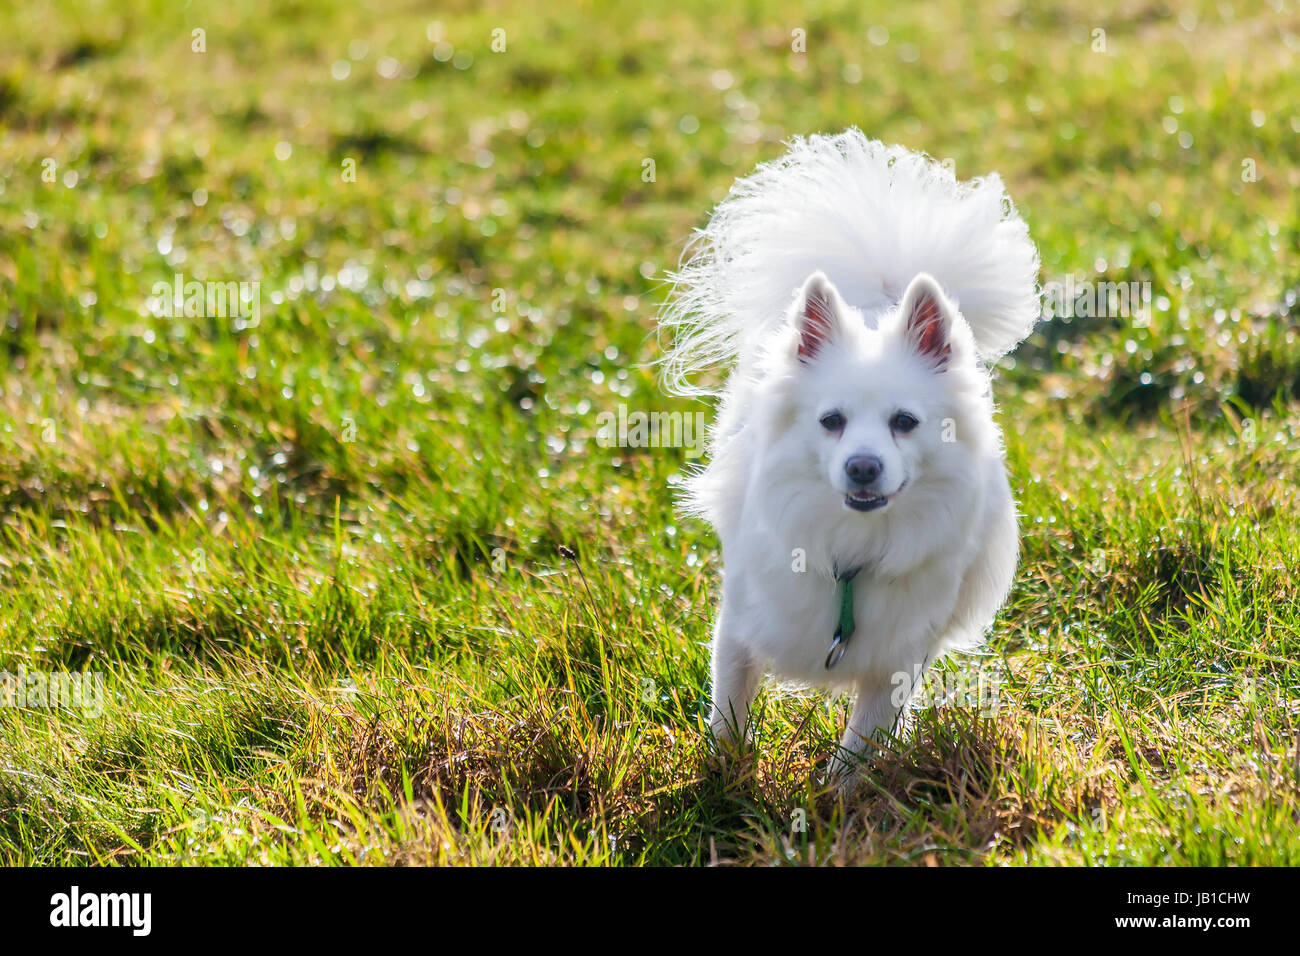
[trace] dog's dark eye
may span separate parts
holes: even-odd
[[[892,431],[900,433],[907,433],[916,428],[919,423],[918,419],[910,413],[903,411],[899,411],[894,414],[890,421],[890,427]]]
[[[831,411],[822,416],[819,421],[822,426],[828,431],[834,432],[842,430],[845,424],[845,419],[843,415],[837,411]]]

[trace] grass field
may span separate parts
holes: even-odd
[[[1020,1],[808,5],[751,0],[688,13],[675,4],[391,3],[32,0],[0,12],[0,671],[102,675],[103,708],[0,707],[0,861],[12,864],[481,863],[1300,864],[1300,541],[1299,140],[1296,4]],[[706,738],[708,638],[720,555],[710,530],[674,515],[672,485],[692,463],[683,448],[604,448],[596,440],[598,415],[618,410],[710,412],[659,388],[654,315],[684,242],[734,181],[797,134],[848,126],[952,160],[960,177],[999,170],[1041,249],[1044,279],[1150,283],[1146,314],[1052,320],[1000,367],[996,385],[1022,519],[1023,565],[985,652],[945,666],[999,675],[997,706],[923,709],[914,741],[870,765],[858,796],[842,803],[817,780],[847,715],[847,701],[768,685],[755,755],[729,780],[710,770]],[[256,283],[256,307],[173,315],[165,292],[181,282]]]

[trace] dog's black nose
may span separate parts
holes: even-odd
[[[847,459],[845,463],[845,470],[850,480],[857,484],[865,486],[874,483],[884,471],[884,465],[880,458],[872,455],[856,455]]]

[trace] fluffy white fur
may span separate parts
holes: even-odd
[[[946,650],[979,642],[1012,584],[1018,549],[1015,506],[1007,481],[986,366],[1024,339],[1039,314],[1036,250],[996,175],[963,184],[930,158],[871,140],[856,130],[794,141],[786,155],[738,181],[693,245],[661,324],[674,335],[665,361],[672,382],[684,391],[687,375],[718,362],[730,367],[710,445],[710,462],[689,482],[687,507],[711,521],[720,536],[725,571],[713,645],[713,732],[721,742],[742,738],[763,670],[806,684],[853,687],[857,700],[833,770],[842,774],[878,731],[901,732],[900,675],[917,675]],[[854,567],[855,633],[834,669],[824,665],[840,607],[834,574]]]

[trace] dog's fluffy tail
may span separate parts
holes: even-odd
[[[915,274],[926,271],[939,281],[970,324],[981,359],[993,363],[1028,335],[1039,315],[1038,252],[996,173],[961,184],[945,166],[925,155],[870,140],[855,128],[836,135],[793,139],[787,153],[739,181],[688,246],[681,267],[669,276],[674,293],[660,315],[660,329],[668,335],[663,363],[665,381],[677,392],[711,392],[688,381],[700,369],[739,362],[741,368],[784,317],[797,288],[817,269],[826,273],[847,302],[869,313],[895,304]]]

